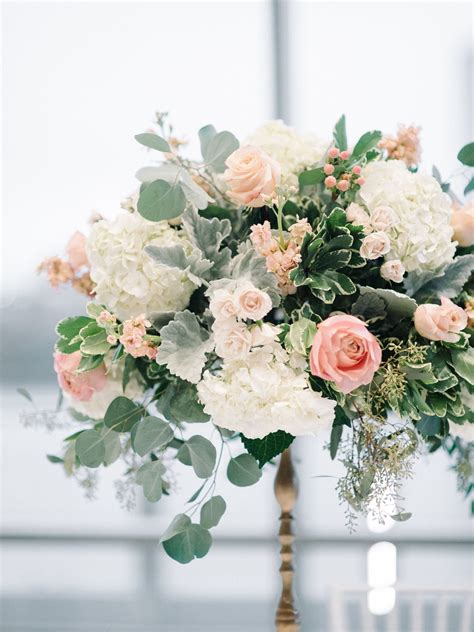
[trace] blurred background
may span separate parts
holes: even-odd
[[[280,587],[277,543],[278,513],[272,490],[273,472],[270,465],[260,485],[242,490],[220,482],[229,506],[208,556],[183,568],[165,556],[156,540],[192,490],[184,469],[175,471],[181,494],[151,507],[139,498],[134,511],[124,511],[115,497],[114,481],[121,475],[121,465],[113,464],[101,478],[95,501],[87,499],[83,489],[46,460],[45,453],[59,453],[64,429],[52,431],[25,429],[19,422],[20,412],[33,406],[16,392],[17,387],[28,388],[38,409],[54,410],[57,392],[51,361],[55,322],[67,315],[84,312],[84,299],[70,291],[52,291],[34,270],[46,256],[60,255],[74,229],[85,230],[92,210],[111,217],[136,185],[134,174],[148,157],[132,137],[153,122],[155,110],[170,112],[178,136],[185,136],[194,150],[197,130],[208,122],[233,132],[242,139],[269,118],[280,118],[299,129],[329,139],[334,121],[345,112],[351,141],[370,128],[395,133],[398,122],[422,126],[423,166],[429,170],[434,162],[445,178],[457,170],[456,151],[471,138],[472,5],[467,2],[179,2],[4,2],[2,8],[3,84],[3,178],[1,327],[2,441],[1,539],[2,631],[34,632],[270,631]],[[416,478],[405,486],[406,508],[414,513],[410,522],[382,527],[361,520],[357,532],[350,536],[334,488],[337,468],[316,438],[295,442],[301,491],[297,512],[297,588],[304,632],[468,632],[471,628],[467,600],[474,578],[470,508],[458,492],[448,457],[441,453],[418,459]]]

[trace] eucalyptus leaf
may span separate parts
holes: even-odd
[[[207,166],[211,167],[215,171],[219,173],[224,171],[226,167],[225,162],[232,153],[239,148],[239,142],[233,134],[227,131],[223,131],[215,134],[211,134],[207,133],[205,142],[201,144],[202,155]]]
[[[459,152],[457,156],[458,160],[463,164],[467,166],[474,167],[474,141],[464,146]]]
[[[196,183],[188,172],[178,165],[171,163],[166,163],[159,166],[153,166],[145,167],[139,170],[136,175],[137,179],[144,183],[149,183],[158,180],[163,180],[172,185],[179,182],[189,204],[201,210],[205,209],[213,200],[205,190]]]
[[[134,449],[140,456],[144,456],[151,451],[157,449],[159,450],[165,447],[173,438],[174,434],[169,424],[155,417],[147,416],[140,421],[136,430],[134,440]]]
[[[113,400],[107,409],[104,418],[104,422],[105,426],[117,432],[129,432],[134,425],[143,417],[143,408],[124,396],[119,396]]]
[[[208,478],[213,472],[216,462],[216,450],[213,444],[207,439],[199,435],[195,435],[186,441],[185,445],[189,453],[190,460],[195,473],[200,478]]]
[[[230,482],[235,485],[241,487],[251,486],[260,480],[262,473],[255,458],[251,455],[245,453],[230,459],[227,470],[227,476]]]
[[[332,460],[334,460],[337,454],[338,449],[342,436],[343,429],[343,425],[334,425],[331,431],[330,440],[330,455]]]
[[[173,559],[183,564],[189,563],[195,558],[201,558],[205,556],[209,550],[212,543],[212,538],[210,532],[199,525],[192,524],[189,518],[183,514],[179,514],[174,520],[166,532],[161,539],[162,546],[167,554]]]
[[[176,314],[174,319],[160,331],[161,343],[156,362],[161,365],[166,365],[171,373],[183,379],[195,384],[201,379],[201,373],[206,361],[206,356],[214,347],[214,343],[208,331],[201,327],[197,318],[192,312],[187,310]]]
[[[83,432],[78,436],[75,442],[75,448],[76,454],[82,465],[92,468],[97,468],[102,464],[105,454],[105,445],[102,436],[95,430],[90,429]]]
[[[122,450],[121,445],[120,438],[119,434],[107,428],[102,428],[101,434],[104,444],[105,452],[103,461],[104,465],[108,466],[115,462],[120,456]]]
[[[211,498],[201,507],[200,516],[200,522],[201,526],[207,529],[217,526],[226,509],[226,501],[219,495]]]
[[[20,388],[17,388],[17,392],[30,402],[33,403],[34,403],[33,399],[31,395],[28,390],[22,387],[18,387]]]
[[[410,512],[399,512],[390,516],[394,521],[399,522],[404,522],[408,520],[412,517],[412,513]]]
[[[138,211],[144,218],[155,222],[165,220],[172,219],[182,214],[186,206],[186,198],[180,184],[176,183],[170,184],[164,180],[156,180],[145,186],[146,187],[141,190],[137,207]]]
[[[197,390],[195,385],[185,381],[180,381],[173,390],[173,397],[170,401],[169,408],[173,418],[179,422],[194,423],[203,423],[207,422],[211,419],[208,414],[204,412],[203,407],[198,398]]]
[[[145,464],[137,471],[136,482],[143,487],[143,491],[145,496],[149,502],[156,502],[161,499],[163,488],[162,477],[166,470],[162,463],[158,459]]]
[[[163,152],[171,153],[171,149],[167,141],[158,135],[154,133],[143,133],[135,136],[135,140],[146,147],[154,149]]]
[[[348,143],[347,143],[346,120],[345,115],[342,115],[336,124],[333,131],[333,135],[336,146],[342,151],[347,149]]]

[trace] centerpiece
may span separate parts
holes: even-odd
[[[435,168],[432,176],[419,170],[418,128],[402,126],[395,137],[371,130],[349,145],[344,116],[338,120],[330,142],[299,134],[279,121],[267,123],[241,144],[233,134],[208,125],[199,131],[201,160],[188,158],[166,115],[158,113],[155,126],[135,139],[149,150],[150,164],[137,171],[138,187],[114,218],[92,217],[89,235],[74,233],[63,258],[53,256],[41,265],[54,287],[67,282],[89,297],[85,314],[65,318],[58,325],[54,365],[67,409],[77,423],[76,431],[65,438],[62,452],[48,458],[88,486],[95,471],[122,458],[125,469],[116,489],[121,500],[130,505],[135,488],[154,504],[173,492],[170,469],[176,461],[194,471],[197,489],[160,538],[164,551],[182,564],[209,553],[212,535],[227,507],[218,490],[217,473],[224,467],[230,482],[242,488],[258,482],[264,466],[283,453],[275,487],[282,510],[281,542],[284,591],[277,618],[283,629],[298,629],[291,597],[291,513],[296,497],[290,451],[295,436],[318,435],[325,437],[331,458],[341,460],[347,473],[335,485],[351,530],[359,513],[402,521],[410,519],[401,494],[402,481],[411,476],[418,452],[445,449],[452,455],[460,489],[468,494],[472,488],[474,361],[473,206],[463,206]],[[464,171],[474,165],[473,143],[458,152]],[[465,195],[474,189],[472,179],[466,183]]]

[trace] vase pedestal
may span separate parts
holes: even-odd
[[[293,546],[294,540],[292,512],[295,506],[298,494],[298,487],[296,473],[293,466],[290,447],[281,454],[279,465],[275,479],[274,488],[277,501],[281,509],[279,534],[281,563],[280,572],[282,583],[282,592],[276,614],[275,623],[277,632],[300,632],[299,615],[295,605],[295,599],[293,589],[294,567],[293,559],[294,555]]]

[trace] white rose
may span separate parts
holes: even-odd
[[[237,317],[237,309],[234,300],[233,294],[227,290],[223,289],[219,289],[214,292],[210,301],[210,309],[212,314],[216,320],[223,320]]]
[[[370,221],[371,225],[375,231],[386,231],[390,228],[395,225],[396,218],[395,214],[392,208],[388,206],[378,206],[373,211],[370,216]]]
[[[272,301],[268,294],[257,288],[250,283],[246,282],[238,286],[234,294],[234,301],[237,311],[238,316],[243,319],[249,319],[255,321],[260,320],[272,309]]]
[[[372,260],[376,259],[388,253],[391,245],[390,239],[387,234],[381,231],[375,232],[368,235],[363,239],[360,253],[365,259]]]
[[[232,360],[240,358],[249,353],[252,345],[252,334],[246,326],[240,323],[235,322],[220,326],[214,327],[215,345],[215,350],[217,355],[224,359]]]
[[[361,225],[365,228],[369,227],[370,218],[367,212],[359,205],[355,203],[351,203],[346,210],[347,219],[351,222],[356,225]]]
[[[380,270],[380,274],[382,278],[388,281],[392,281],[398,283],[402,282],[405,271],[404,267],[400,260],[395,259],[393,260],[387,261],[381,266]]]
[[[252,334],[252,346],[262,346],[271,344],[276,341],[278,334],[280,330],[279,327],[268,323],[263,323],[262,325],[258,325],[252,328],[251,332]]]

